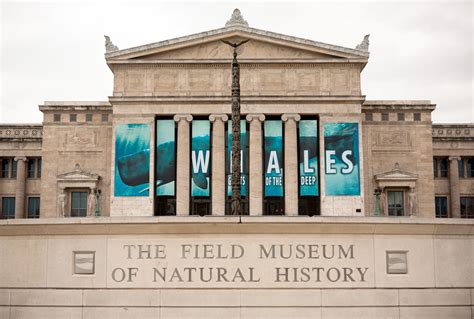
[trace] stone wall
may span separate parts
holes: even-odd
[[[474,225],[472,221],[456,220],[369,218],[358,219],[346,218],[281,218],[243,217],[239,223],[239,217],[136,218],[48,219],[34,223],[18,220],[0,221],[0,313],[3,318],[36,318],[47,317],[95,318],[99,317],[186,318],[204,317],[211,318],[285,318],[289,317],[312,318],[471,318],[473,311],[474,281],[473,272]],[[149,270],[153,268],[207,267],[231,270],[240,267],[247,281],[235,280],[220,282],[215,278],[209,282],[170,276],[164,283]],[[275,257],[262,256],[254,250],[260,246],[289,245],[314,245],[302,255],[296,249],[289,259],[276,253]],[[95,274],[74,274],[74,252],[95,252]],[[387,274],[401,260],[387,258],[387,252],[406,252],[407,274]],[[294,277],[293,270],[301,271],[305,267],[321,267],[320,277],[312,273],[308,282],[303,272]],[[231,254],[230,245],[240,245],[245,251],[242,258],[226,259]],[[289,276],[275,279],[275,268],[288,267]],[[322,248],[326,244],[344,248],[332,256]],[[254,279],[250,281],[245,267],[254,267]],[[199,247],[186,250],[180,249],[183,244]],[[364,275],[346,269],[364,269]],[[343,274],[338,279],[336,268]]]

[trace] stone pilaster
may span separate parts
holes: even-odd
[[[226,188],[225,163],[225,125],[228,119],[228,116],[224,114],[213,114],[209,116],[209,120],[213,123],[212,136],[212,215],[217,216],[225,216],[225,200]]]
[[[263,165],[262,146],[262,123],[265,119],[264,114],[247,114],[246,119],[250,124],[249,162],[249,175],[250,179],[249,184],[249,214],[252,216],[259,216],[263,215],[263,173],[262,169]]]
[[[298,152],[297,143],[297,123],[301,118],[299,114],[283,114],[281,118],[285,122],[284,129],[285,127],[284,158],[284,167],[285,201],[285,215],[294,216],[298,216],[298,160],[297,156]]]
[[[449,174],[450,196],[450,217],[460,218],[460,197],[458,167],[458,161],[461,157],[453,156],[449,158]]]
[[[13,161],[17,161],[17,171],[15,191],[15,218],[26,218],[25,209],[25,205],[26,197],[25,199],[26,187],[26,167],[27,157],[15,157]]]
[[[180,114],[174,116],[174,120],[178,123],[178,128],[177,139],[178,143],[177,148],[177,164],[176,187],[176,216],[185,216],[189,215],[190,209],[189,205],[190,199],[190,132],[190,127],[189,122],[191,122],[193,118],[190,114]]]

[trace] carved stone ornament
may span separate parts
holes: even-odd
[[[227,27],[236,25],[239,26],[243,26],[247,27],[249,26],[247,22],[243,17],[241,14],[240,10],[236,8],[237,9],[234,9],[233,13],[230,19],[230,20],[227,21],[225,25]]]
[[[105,39],[105,43],[106,53],[117,51],[120,49],[115,45],[114,45],[110,39],[110,37],[106,35],[104,35]]]
[[[355,49],[368,52],[369,48],[369,38],[370,34],[366,34],[362,42],[361,43],[357,45]]]

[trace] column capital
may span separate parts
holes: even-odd
[[[225,122],[228,121],[228,116],[225,114],[212,114],[209,116],[209,120],[212,122],[219,121]]]
[[[22,161],[26,162],[27,161],[27,157],[23,156],[16,156],[18,157],[14,157],[14,161]]]
[[[461,160],[461,157],[459,156],[450,156],[448,157],[449,161]]]
[[[180,122],[182,120],[186,120],[184,121],[191,122],[193,120],[193,116],[189,114],[176,114],[173,118],[175,122]]]
[[[261,122],[263,122],[265,119],[265,115],[260,113],[261,114],[249,114],[246,116],[246,120],[249,122],[252,122],[253,120],[257,120]]]
[[[287,122],[285,121],[294,120],[296,122],[300,121],[301,117],[299,114],[291,113],[286,113],[281,116],[282,121]]]

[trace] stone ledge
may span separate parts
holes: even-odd
[[[392,235],[396,234],[425,235],[474,235],[474,220],[458,219],[413,218],[371,217],[354,217],[262,216],[244,216],[240,217],[228,216],[173,216],[153,217],[106,217],[84,218],[57,218],[0,220],[0,236],[14,235],[65,235],[92,234],[96,235],[121,234],[174,234],[178,233],[187,234],[385,234]]]

